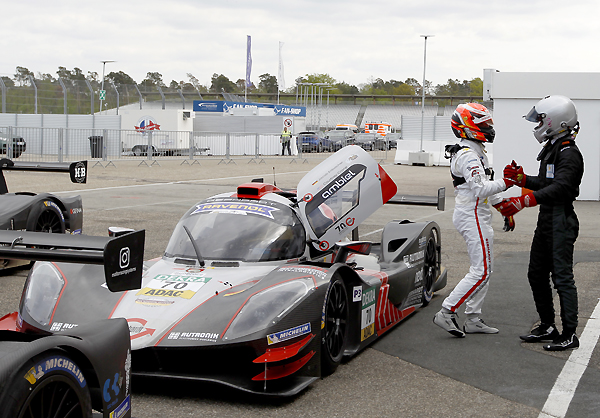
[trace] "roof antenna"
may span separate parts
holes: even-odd
[[[275,167],[273,167],[273,168],[274,184],[272,184],[276,187],[275,171]]]

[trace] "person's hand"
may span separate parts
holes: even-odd
[[[507,216],[509,217],[504,217],[504,225],[503,229],[505,232],[509,232],[514,230],[515,228],[515,221],[513,216]]]
[[[526,175],[524,173],[522,166],[518,166],[514,159],[511,164],[507,165],[504,169],[503,174],[504,179],[508,186],[508,182],[512,182],[512,185],[516,185],[521,187],[525,186],[526,179]]]
[[[533,207],[537,205],[537,202],[533,193],[530,193],[522,196],[508,198],[499,203],[493,206],[504,216],[509,217],[513,216],[524,208],[527,207]]]

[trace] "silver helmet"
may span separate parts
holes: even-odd
[[[571,134],[573,130],[577,130],[578,120],[577,111],[574,104],[569,98],[559,95],[547,96],[541,100],[523,117],[530,122],[539,122],[533,131],[535,137],[540,144],[550,139],[557,138]]]

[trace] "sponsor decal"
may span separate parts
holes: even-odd
[[[200,341],[204,341],[215,342],[218,340],[220,333],[204,332],[171,332],[166,339],[171,340],[183,340]]]
[[[80,161],[81,162],[77,162],[74,168],[74,177],[76,182],[79,183],[84,183],[86,179],[86,164]]]
[[[417,284],[421,282],[422,282],[423,278],[423,269],[419,270],[415,273],[415,278],[414,283]]]
[[[122,418],[129,411],[131,407],[130,396],[127,396],[123,402],[114,410],[109,414],[109,418]]]
[[[135,294],[139,296],[151,296],[167,298],[178,298],[191,299],[202,286],[209,282],[212,278],[208,277],[171,275],[158,275],[153,279],[143,288]]]
[[[127,355],[124,367],[125,371],[126,394],[128,395],[130,393],[129,391],[131,375],[131,351],[128,349]]]
[[[77,235],[82,234],[82,230],[80,229],[75,229],[77,230],[73,230],[71,234],[73,235]]]
[[[335,226],[335,230],[338,232],[341,232],[348,228],[352,227],[355,221],[355,218],[348,217],[345,221],[342,222]]]
[[[376,300],[376,287],[372,287],[362,292],[361,328],[361,341],[363,341],[374,335],[375,327],[374,327]]]
[[[323,269],[319,268],[305,267],[280,267],[278,270],[282,272],[291,272],[295,273],[308,274],[312,275],[317,276],[321,279],[325,279],[327,275],[327,271]]]
[[[72,375],[77,381],[82,388],[86,386],[86,380],[79,367],[68,359],[62,356],[52,356],[38,363],[28,370],[24,377],[32,386],[47,373],[56,370],[64,371]]]
[[[146,336],[147,335],[152,335],[157,329],[146,328],[147,320],[140,318],[128,318],[127,321],[129,326],[130,336],[131,340]]]
[[[279,332],[273,334],[267,335],[267,339],[268,345],[274,344],[294,338],[299,336],[307,334],[311,332],[311,323],[307,323],[302,325]]]
[[[362,299],[362,286],[354,286],[353,289],[353,302],[360,302]]]
[[[159,307],[168,306],[174,303],[175,302],[174,300],[158,299],[136,298],[135,303],[150,307]]]
[[[421,247],[425,246],[427,241],[427,237],[424,236],[419,238],[419,247]]]
[[[57,322],[53,322],[50,328],[51,333],[52,332],[57,332],[66,330],[74,328],[78,326],[78,324],[65,323]]]
[[[119,263],[120,268],[124,269],[128,267],[129,266],[130,258],[130,251],[129,247],[123,247],[125,248],[121,248],[120,252]]]
[[[51,207],[58,211],[58,212],[60,215],[61,219],[63,222],[65,221],[63,213],[59,206],[54,202],[52,201],[44,201],[43,204],[47,207]]]
[[[555,170],[554,164],[547,164],[546,169],[546,178],[554,178]]]
[[[103,385],[103,399],[108,403],[107,408],[112,408],[118,401],[118,396],[123,383],[123,379],[120,375],[120,373],[115,373],[113,378],[106,379]]]
[[[81,208],[72,208],[71,210],[70,208],[70,213],[73,215],[79,214],[83,212],[83,209]]]
[[[156,121],[153,117],[149,116],[145,116],[141,118],[140,118],[137,123],[134,127],[137,132],[143,133],[147,131],[160,130],[160,125],[156,123]]]
[[[359,174],[359,172],[352,171],[354,168],[349,168],[334,180],[325,191],[323,191],[321,195],[323,199],[327,199],[334,194]]]
[[[195,210],[190,214],[192,215],[205,212],[216,212],[243,215],[253,214],[267,217],[271,219],[274,219],[272,212],[279,210],[279,209],[273,207],[257,204],[235,203],[205,203],[197,205]]]
[[[421,263],[424,258],[425,252],[424,250],[423,250],[418,251],[418,252],[404,256],[403,260],[407,267],[411,267],[420,263]]]

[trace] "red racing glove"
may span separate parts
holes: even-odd
[[[516,162],[513,160],[511,164],[508,165],[504,168],[503,175],[505,183],[512,182],[512,184],[521,187],[525,187],[526,177],[524,173],[522,166],[517,166]]]
[[[537,202],[532,192],[528,194],[517,197],[508,198],[497,204],[493,206],[502,213],[502,215],[506,217],[510,217],[514,215],[520,211],[525,207],[533,207],[537,205]]]

